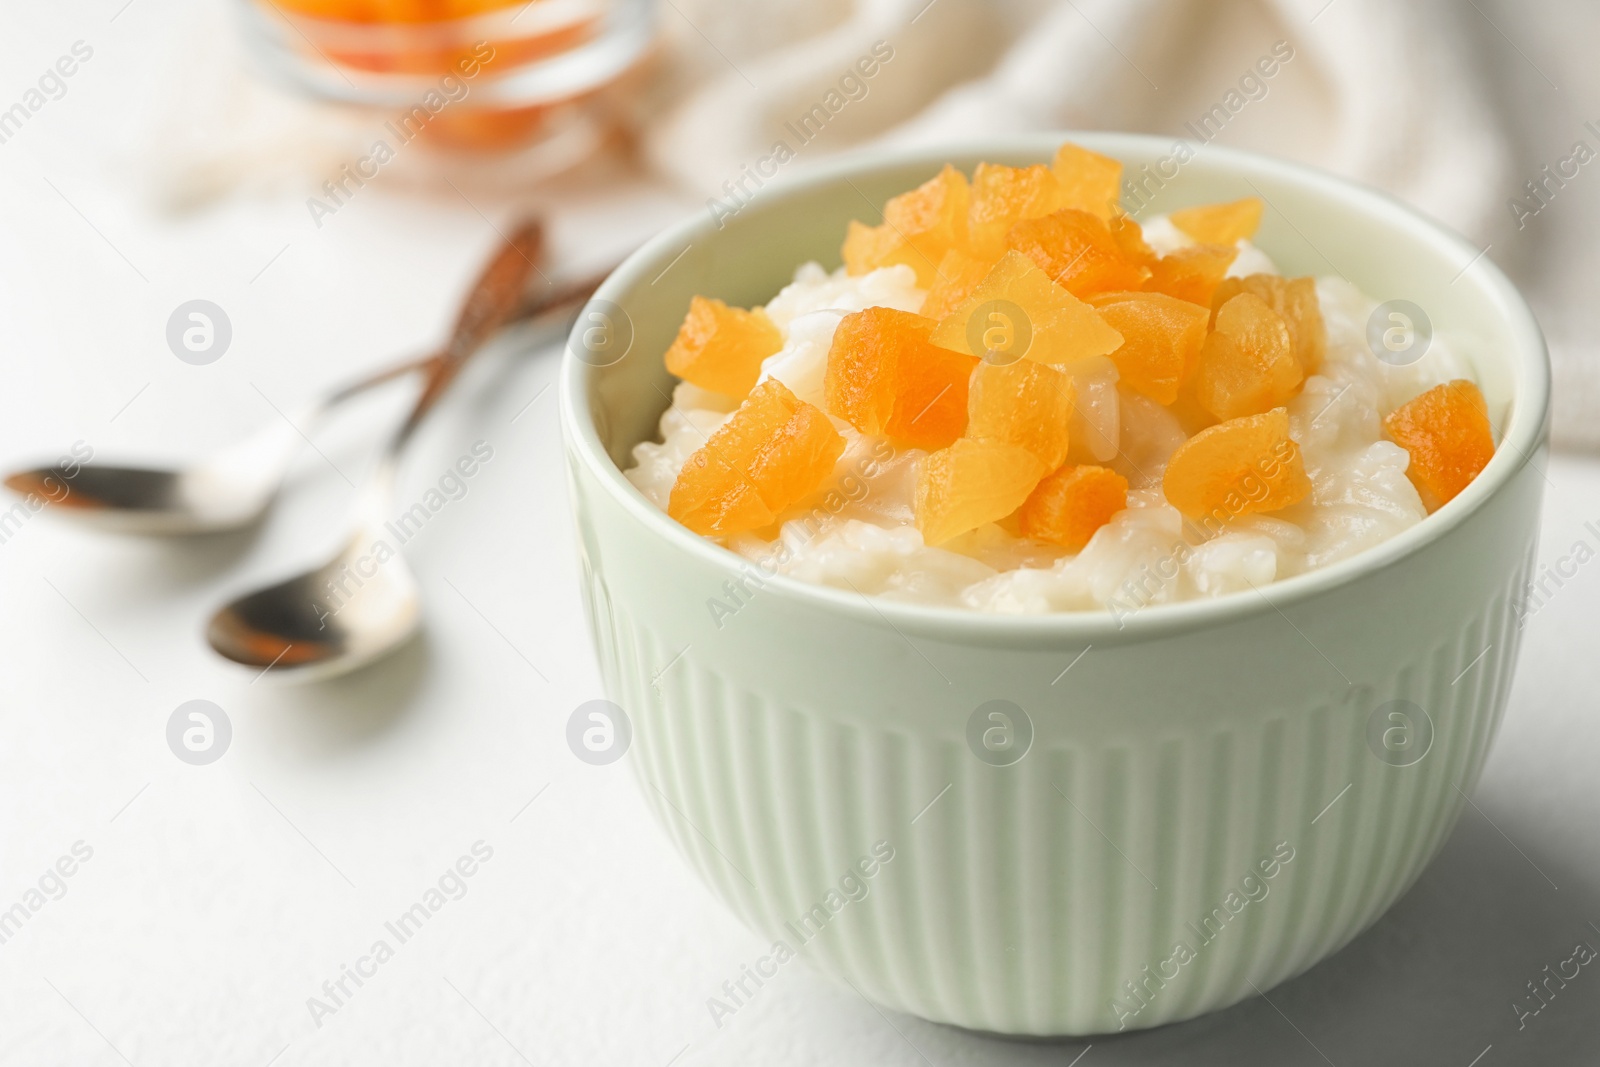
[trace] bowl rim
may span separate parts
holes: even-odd
[[[1216,597],[1147,605],[1123,616],[1104,608],[1021,615],[989,613],[961,607],[897,601],[763,572],[764,595],[843,615],[862,623],[949,640],[1061,645],[1118,644],[1237,621],[1298,605],[1401,562],[1461,526],[1528,465],[1546,439],[1550,401],[1550,371],[1545,340],[1531,308],[1510,280],[1474,244],[1385,192],[1308,165],[1249,151],[1206,143],[1205,156],[1227,168],[1284,179],[1389,223],[1399,239],[1431,243],[1463,264],[1457,282],[1470,272],[1512,334],[1510,415],[1490,463],[1458,496],[1413,526],[1344,560],[1259,587]],[[872,147],[845,154],[767,184],[758,199],[770,211],[795,195],[884,169],[926,163],[932,170],[957,156],[1036,155],[1045,162],[1063,140],[1118,158],[1165,154],[1185,139],[1143,134],[1084,131],[1050,131],[943,140],[934,145]],[[641,493],[612,461],[588,409],[588,382],[597,369],[576,358],[571,338],[564,350],[559,384],[562,430],[566,449],[624,511],[667,544],[737,579],[753,566],[752,561],[681,526]],[[714,221],[702,211],[662,230],[618,266],[591,298],[621,305],[621,297],[642,278],[652,277],[688,243],[718,239]],[[576,339],[584,320],[581,313],[571,335]]]

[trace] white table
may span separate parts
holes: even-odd
[[[582,618],[551,384],[557,352],[525,335],[474,364],[413,448],[400,494],[409,503],[480,439],[494,456],[405,548],[429,605],[425,637],[382,666],[330,683],[294,687],[222,664],[203,647],[199,624],[219,599],[308,562],[334,543],[338,515],[404,390],[373,400],[315,437],[290,476],[290,493],[257,532],[175,543],[92,536],[44,514],[13,525],[0,553],[0,905],[40,903],[0,946],[0,1064],[546,1064],[1275,1064],[1592,1064],[1600,1060],[1600,968],[1589,967],[1519,1033],[1511,1003],[1580,939],[1600,948],[1600,658],[1592,653],[1600,567],[1584,565],[1531,620],[1511,708],[1472,807],[1417,889],[1345,952],[1260,1001],[1152,1034],[1063,1043],[1006,1041],[885,1014],[804,968],[786,969],[719,1030],[705,1001],[766,947],[703,891],[651,822],[626,764],[591,768],[567,750],[563,727],[574,706],[601,694]],[[375,188],[316,230],[296,194],[241,198],[190,218],[160,218],[131,193],[117,131],[138,130],[172,13],[146,0],[111,19],[119,4],[73,4],[8,16],[2,98],[81,38],[96,54],[0,151],[0,458],[15,463],[82,440],[100,457],[194,455],[272,419],[298,396],[415,348],[444,329],[456,294],[511,209],[505,201],[397,196]],[[598,262],[693,204],[618,176],[552,190],[557,260]],[[1556,562],[1600,515],[1600,462],[1553,462],[1543,561]],[[180,363],[163,339],[171,309],[196,296],[221,304],[234,327],[230,351],[208,367]],[[166,746],[166,722],[178,704],[202,697],[223,707],[234,732],[228,752],[209,767],[184,764]],[[404,944],[385,930],[479,842],[493,853]],[[396,950],[335,1000],[323,991],[382,937]]]

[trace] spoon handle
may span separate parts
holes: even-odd
[[[551,281],[543,291],[525,293],[502,325],[538,318],[546,313],[586,301],[613,270],[609,268],[591,275],[563,282]],[[381,368],[360,379],[347,383],[314,403],[312,416],[377,386],[420,370],[428,370],[434,367],[440,357],[434,353]]]
[[[313,416],[342,403],[372,388],[392,380],[431,366],[434,357],[432,355],[389,365],[359,379],[346,383],[311,404]]]
[[[385,466],[391,466],[417,427],[455,377],[466,360],[518,312],[542,246],[542,229],[538,220],[528,220],[514,228],[472,286],[458,316],[452,335],[440,351],[429,359],[429,375],[412,409],[390,443],[385,456]]]
[[[614,266],[585,276],[563,282],[551,281],[543,290],[525,295],[509,321],[518,321],[538,317],[551,310],[587,301],[614,270]]]

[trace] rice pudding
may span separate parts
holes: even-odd
[[[1487,413],[1468,366],[1437,333],[1421,358],[1403,365],[1379,359],[1368,344],[1367,323],[1378,303],[1339,278],[1287,279],[1251,240],[1264,205],[1250,199],[1135,222],[1116,207],[1116,162],[1066,145],[1051,166],[946,171],[887,207],[882,226],[851,225],[839,270],[807,262],[763,308],[744,310],[697,298],[666,361],[681,380],[660,423],[660,441],[637,444],[627,478],[658,507],[751,561],[753,570],[900,600],[1006,614],[1105,609],[1122,616],[1152,604],[1236,593],[1347,558],[1421,521],[1473,478],[1494,449]]]

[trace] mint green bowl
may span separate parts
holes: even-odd
[[[1044,162],[1064,137],[1123,160],[1132,174],[1173,156],[1172,141],[1138,135],[1066,134],[997,137],[930,150],[875,150],[769,189],[720,228],[708,213],[664,232],[621,266],[596,295],[632,342],[621,359],[602,368],[568,354],[561,383],[561,409],[590,619],[607,692],[633,720],[632,759],[648,803],[691,866],[746,924],[882,1006],[965,1027],[1015,1034],[1075,1035],[1157,1025],[1224,1007],[1308,969],[1370,926],[1414,881],[1447,837],[1479,773],[1506,702],[1519,640],[1513,606],[1531,566],[1539,520],[1549,387],[1544,341],[1528,308],[1507,279],[1470,245],[1384,195],[1292,163],[1206,145],[1157,191],[1147,213],[1259,193],[1270,205],[1257,240],[1288,274],[1340,272],[1373,297],[1417,302],[1472,364],[1504,432],[1496,457],[1466,491],[1424,522],[1361,556],[1251,592],[1150,608],[1118,622],[1103,612],[1012,618],[891,603],[777,577],[719,621],[707,607],[752,567],[667,519],[621,476],[633,444],[653,436],[673,382],[660,360],[693,293],[764,304],[808,258],[834,266],[847,219],[875,220],[885,198],[925,180],[942,164]],[[975,710],[992,700],[1012,701],[1032,724],[1031,748],[1009,767],[979,760],[966,738]],[[764,975],[789,956],[776,945],[754,968]],[[582,318],[570,349],[598,321]]]

